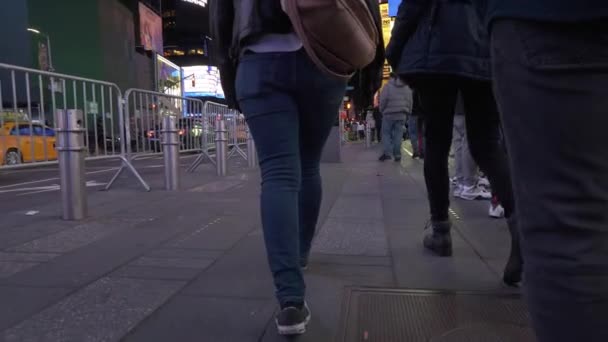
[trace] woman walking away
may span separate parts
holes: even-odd
[[[448,213],[450,184],[448,170],[448,159],[451,143],[456,99],[461,92],[466,116],[467,137],[473,158],[488,177],[494,190],[503,203],[511,235],[511,253],[503,275],[504,283],[513,285],[521,281],[522,263],[519,246],[519,235],[515,216],[511,181],[506,154],[500,143],[500,121],[491,83],[488,40],[483,34],[485,29],[471,1],[448,1],[408,0],[401,3],[387,52],[388,61],[396,72],[418,92],[425,116],[426,142],[424,171],[431,211],[430,225],[433,231],[424,238],[424,247],[441,256],[452,256],[451,224]]]
[[[299,15],[297,2],[270,0],[210,0],[210,13],[214,50],[221,73],[221,80],[230,106],[239,106],[245,116],[256,144],[262,176],[261,197],[261,219],[267,255],[280,308],[275,320],[279,334],[292,335],[304,333],[311,317],[310,311],[305,301],[305,285],[302,270],[306,268],[322,200],[322,188],[320,170],[321,153],[336,119],[346,89],[347,77],[333,77],[311,58],[310,41],[302,30],[303,23],[289,18]],[[376,46],[368,45],[370,60],[375,56],[378,61],[368,68],[361,71],[363,79],[370,80],[368,85],[372,93],[378,88],[384,56],[381,39]],[[380,19],[377,0],[367,0],[370,11],[375,30],[380,31]]]
[[[396,74],[392,74],[389,82],[385,85],[380,94],[380,110],[383,117],[382,130],[382,136],[384,148],[384,152],[379,159],[381,161],[390,160],[393,156],[396,162],[401,161],[401,149],[403,138],[403,128],[405,124],[406,116],[410,114],[412,109],[412,91]]]

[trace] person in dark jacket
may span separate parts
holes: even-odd
[[[511,253],[502,278],[506,284],[513,285],[521,282],[522,264],[519,248],[519,242],[509,170],[505,152],[500,146],[500,122],[490,80],[488,39],[476,9],[471,1],[457,0],[434,1],[430,0],[408,0],[401,3],[390,42],[387,48],[387,58],[393,69],[417,92],[425,117],[425,161],[424,170],[431,210],[431,222],[432,232],[424,237],[424,247],[441,256],[452,255],[451,226],[448,215],[450,190],[448,168],[448,157],[451,145],[455,106],[458,93],[462,94],[467,117],[467,134],[472,155],[482,170],[487,174],[494,189],[503,202],[508,220],[511,237]]]
[[[568,342],[573,341],[608,342],[608,151],[608,26],[608,2],[604,0],[512,0],[508,1],[488,0],[487,17],[491,30],[492,59],[494,82],[513,173],[514,190],[519,212],[525,270],[527,304],[539,342]]]
[[[308,267],[308,259],[317,223],[322,197],[320,166],[321,153],[337,116],[348,81],[325,74],[313,63],[303,48],[302,40],[295,33],[278,0],[211,0],[210,5],[211,30],[215,46],[215,62],[220,66],[221,79],[230,107],[240,107],[245,116],[256,144],[262,176],[261,213],[264,237],[269,264],[273,277],[280,309],[275,321],[280,335],[303,334],[310,319],[310,311],[305,301],[305,285],[302,271]],[[361,72],[361,78],[373,83],[381,77],[381,67],[384,56],[381,42],[379,42],[378,60]],[[380,28],[380,15],[377,0],[367,0],[376,20],[376,26]],[[365,88],[375,93],[374,83]]]
[[[382,135],[384,151],[378,160],[383,161],[389,160],[393,157],[396,162],[401,161],[401,149],[403,138],[403,128],[405,124],[406,116],[410,114],[412,109],[412,91],[396,74],[392,74],[389,82],[385,85],[380,94],[379,104],[383,119],[382,125],[383,129]]]

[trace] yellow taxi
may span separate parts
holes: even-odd
[[[54,129],[39,123],[24,120],[6,121],[2,120],[0,123],[0,165],[15,165],[23,163],[27,163],[57,160],[56,141],[56,135]]]

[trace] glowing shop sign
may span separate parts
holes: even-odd
[[[197,5],[201,6],[202,7],[206,7],[208,0],[181,0],[183,1]]]

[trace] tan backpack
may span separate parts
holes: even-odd
[[[380,40],[379,33],[372,14],[365,0],[281,0],[284,9],[290,19],[296,33],[302,41],[304,47],[311,60],[323,71],[337,77],[350,78],[356,70],[364,68],[372,62],[376,56],[376,50]]]

